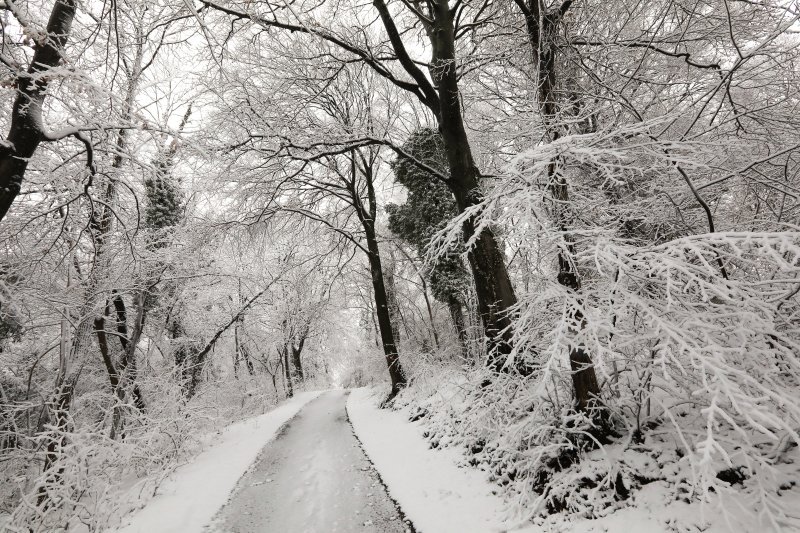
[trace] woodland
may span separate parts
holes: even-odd
[[[303,390],[384,386],[384,408],[410,407],[432,446],[463,450],[466,464],[486,472],[518,521],[599,517],[636,504],[636,493],[657,485],[670,500],[700,505],[736,532],[736,510],[745,509],[765,531],[800,529],[800,455],[800,3],[784,0],[0,0],[0,489],[0,527],[12,531],[102,531],[131,506],[131,490],[144,499],[168,472],[198,452],[200,436],[264,411]]]

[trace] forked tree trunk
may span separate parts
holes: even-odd
[[[145,408],[143,394],[137,380],[138,372],[136,361],[136,350],[144,324],[144,318],[146,314],[146,307],[144,307],[144,296],[140,295],[134,299],[134,304],[138,304],[140,308],[136,314],[133,334],[130,333],[127,320],[127,307],[121,294],[114,292],[113,305],[116,315],[116,322],[118,337],[123,353],[120,363],[119,374],[123,386],[131,385],[131,391],[134,404],[138,410],[143,412]]]
[[[254,375],[254,366],[247,349],[242,338],[244,330],[244,315],[241,315],[234,325],[235,354],[234,367],[234,373],[237,378],[239,363],[243,360],[250,376]],[[241,278],[238,281],[238,297],[239,305],[243,306],[245,303],[242,292],[242,287]]]
[[[234,366],[234,377],[238,379],[238,372],[240,364],[243,361],[247,370],[249,375],[254,375],[254,367],[248,351],[242,339],[243,317],[238,320],[234,326],[234,343],[235,347]]]
[[[293,369],[298,382],[303,382],[305,378],[301,357],[305,341],[305,335],[302,335],[297,341],[297,343],[291,343],[291,356]]]
[[[70,409],[75,387],[83,367],[87,352],[91,343],[94,321],[91,317],[93,309],[91,302],[85,301],[81,309],[81,316],[70,347],[63,340],[66,332],[62,331],[62,349],[59,360],[59,365],[54,386],[54,392],[48,406],[54,422],[48,431],[45,458],[43,469],[45,476],[44,484],[39,489],[36,504],[42,508],[49,506],[50,500],[47,489],[51,485],[57,485],[62,482],[63,474],[63,468],[56,466],[67,440],[67,435],[70,430]]]

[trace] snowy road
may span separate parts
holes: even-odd
[[[388,533],[404,533],[407,527],[354,436],[345,411],[347,391],[330,391],[305,406],[280,434],[262,450],[257,461],[239,482],[228,503],[218,514],[208,531],[223,533],[267,532],[272,533],[333,533],[337,532]]]

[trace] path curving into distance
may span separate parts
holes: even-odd
[[[384,487],[353,433],[345,408],[348,391],[329,391],[308,403],[261,452],[255,463],[239,481],[227,504],[219,512],[206,531],[216,533],[406,533],[412,531]]]

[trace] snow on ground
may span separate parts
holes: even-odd
[[[534,533],[540,529],[515,529],[503,520],[504,501],[493,493],[494,488],[482,472],[457,466],[463,456],[455,449],[431,450],[418,425],[409,423],[407,409],[396,411],[377,408],[383,396],[372,389],[363,388],[352,391],[347,404],[347,410],[351,423],[367,454],[379,472],[390,493],[413,524],[418,533],[484,533],[510,531]]]
[[[129,518],[122,521],[124,526],[115,531],[121,533],[200,533],[225,503],[237,482],[255,460],[261,450],[283,425],[310,401],[320,395],[319,390],[299,394],[263,415],[230,425],[214,438],[210,447],[199,455],[190,463],[178,468],[159,488],[156,495],[141,509],[131,514]]]
[[[591,516],[577,512],[538,515],[524,528],[511,531],[531,533],[722,533],[765,533],[773,531],[799,531],[800,491],[795,489],[800,475],[800,449],[791,450],[782,464],[776,466],[774,484],[782,486],[779,495],[781,509],[772,508],[778,518],[774,524],[754,511],[759,486],[755,479],[744,480],[743,485],[710,494],[707,503],[680,489],[682,480],[690,479],[693,473],[689,465],[679,460],[674,446],[651,444],[651,449],[638,451],[621,442],[587,453],[579,462],[556,475],[554,489],[584,500],[592,510]],[[358,389],[352,393],[348,406],[351,422],[367,453],[379,471],[392,496],[421,533],[486,533],[503,530],[507,507],[499,487],[488,480],[486,471],[466,466],[465,448],[442,434],[435,449],[430,448],[431,439],[422,435],[431,429],[432,414],[419,422],[409,422],[410,415],[422,409],[433,412],[452,407],[456,418],[463,415],[465,398],[458,393],[458,383],[441,381],[423,394],[417,391],[417,401],[409,402],[403,396],[394,402],[395,408],[405,401],[405,406],[398,410],[381,409],[377,407],[385,392],[371,389]],[[608,503],[599,486],[594,488],[585,482],[609,470],[610,465],[644,476],[643,486],[632,491],[628,500]],[[510,506],[520,510],[518,500]]]
[[[256,462],[238,482],[237,488],[209,528],[209,532],[240,533],[264,532],[273,533],[405,533],[408,529],[394,503],[389,497],[355,437],[347,418],[345,408],[347,391],[338,390],[327,392],[305,406],[262,451]]]

